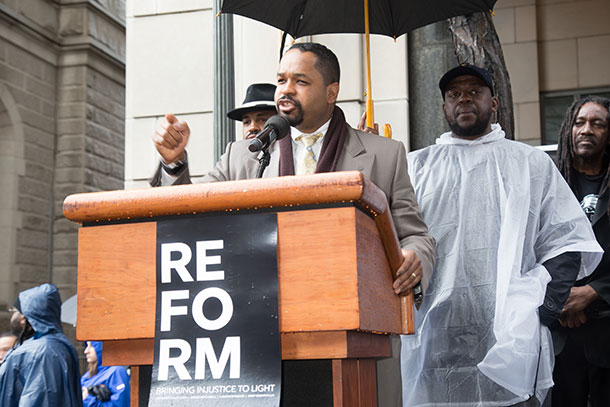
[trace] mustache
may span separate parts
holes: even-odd
[[[299,109],[301,109],[301,105],[298,101],[287,95],[284,95],[278,99],[276,103],[276,107],[278,110],[279,112],[279,102],[286,100],[290,101],[296,105]]]
[[[472,113],[478,116],[479,113],[478,112],[474,107],[462,107],[460,108],[458,107],[455,112],[456,116],[463,113],[467,112],[468,113]]]
[[[594,136],[590,135],[581,135],[576,138],[575,143],[577,144],[584,141],[588,142],[594,145],[598,145],[598,141]]]

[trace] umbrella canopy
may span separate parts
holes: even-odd
[[[307,35],[337,33],[365,33],[364,0],[224,0],[221,12],[241,15],[266,23],[288,33],[294,38],[299,38]],[[420,27],[455,16],[491,10],[497,0],[369,0],[370,33],[390,36],[396,38],[403,34]]]

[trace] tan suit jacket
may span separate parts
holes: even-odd
[[[422,219],[421,211],[416,201],[412,185],[407,170],[406,152],[403,143],[355,130],[348,126],[348,132],[341,157],[337,165],[337,171],[357,170],[361,172],[382,189],[388,200],[396,229],[402,248],[415,251],[422,264],[423,275],[422,286],[424,293],[432,272],[435,243]],[[250,153],[247,148],[249,141],[238,141],[228,144],[225,152],[212,171],[202,178],[192,180],[196,182],[207,182],[251,179],[256,177],[259,164],[258,159],[260,153]],[[400,337],[392,337],[392,357],[377,361],[378,406],[383,407],[402,407],[400,357]],[[279,143],[274,143],[271,147],[270,163],[262,177],[267,178],[279,176]],[[187,165],[185,170],[178,174],[173,184],[187,184],[191,182]],[[161,185],[161,165],[151,182],[153,186]]]
[[[341,157],[337,165],[337,171],[357,170],[361,172],[382,189],[388,200],[401,247],[415,252],[422,263],[423,276],[422,285],[425,292],[432,270],[435,241],[429,234],[416,201],[413,189],[407,170],[406,152],[403,143],[356,130],[348,126],[348,132]],[[248,149],[249,140],[228,143],[226,150],[212,171],[201,178],[191,180],[197,183],[205,182],[225,181],[256,178],[259,153],[251,153]],[[270,163],[264,173],[263,178],[279,177],[279,143],[273,143],[270,150]],[[191,183],[188,167],[176,177],[174,185]],[[150,184],[156,186],[162,185],[161,169],[159,167]]]

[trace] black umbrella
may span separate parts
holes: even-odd
[[[221,12],[242,15],[273,26],[297,38],[308,35],[332,33],[365,33],[365,0],[224,0]],[[369,8],[370,20],[370,33],[385,35],[396,38],[407,32],[434,22],[456,16],[491,10],[497,0],[370,0]]]
[[[273,26],[289,34],[294,38],[299,38],[307,35],[337,33],[366,33],[367,85],[367,126],[373,127],[374,119],[371,94],[369,33],[385,35],[395,38],[409,31],[451,17],[485,11],[491,11],[497,0],[321,0],[224,0],[221,12],[241,15]]]

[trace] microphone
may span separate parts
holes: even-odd
[[[255,138],[251,140],[248,146],[249,151],[254,152],[263,150],[267,148],[276,140],[278,140],[284,137],[288,134],[290,127],[288,120],[282,116],[278,115],[273,115],[266,122],[263,129]]]

